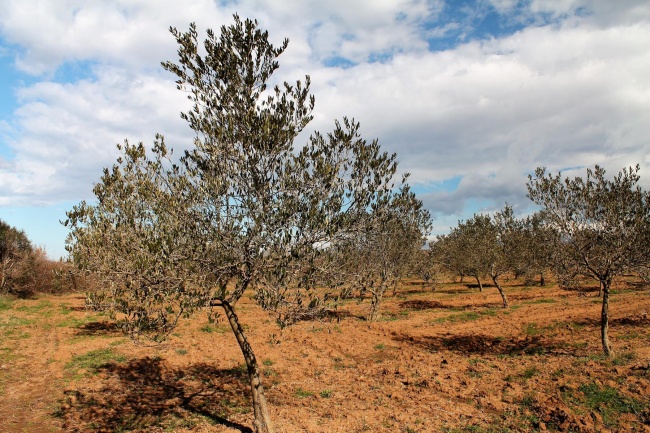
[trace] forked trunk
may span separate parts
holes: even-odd
[[[372,296],[371,303],[368,316],[368,321],[372,322],[376,319],[383,296],[384,289],[380,289],[372,292]]]
[[[477,282],[479,287],[479,291],[482,292],[483,292],[483,288],[482,283],[478,275],[475,275],[475,278]]]
[[[507,297],[503,289],[499,283],[498,281],[498,277],[493,276],[492,279],[493,282],[497,288],[502,298],[503,305],[502,303],[503,308],[508,308],[509,304],[508,303]]]
[[[260,377],[260,371],[253,351],[244,334],[243,329],[239,322],[236,314],[232,305],[226,301],[222,301],[222,305],[231,327],[236,337],[246,362],[250,385],[252,394],[254,414],[254,429],[256,433],[274,433],[268,410],[268,407]]]
[[[610,358],[614,356],[614,353],[611,347],[608,334],[608,326],[609,318],[608,314],[611,279],[606,279],[605,281],[601,281],[602,297],[603,297],[601,315],[601,338],[604,354]]]
[[[602,297],[604,292],[603,287],[604,286],[603,281],[599,281],[599,288],[598,297]]]

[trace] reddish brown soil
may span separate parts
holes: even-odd
[[[512,308],[503,310],[496,290],[488,286],[482,294],[461,284],[444,284],[435,291],[421,289],[419,285],[406,285],[382,304],[382,318],[372,325],[360,318],[368,306],[351,301],[340,307],[341,319],[300,323],[283,331],[249,298],[242,299],[237,309],[262,368],[272,417],[278,432],[503,432],[548,431],[577,432],[650,432],[650,290],[619,283],[611,302],[611,339],[618,356],[612,360],[602,357],[599,335],[600,301],[592,290],[585,295],[552,287],[527,287],[514,282],[506,288]],[[247,432],[253,424],[241,353],[225,323],[207,327],[204,315],[182,324],[165,344],[155,347],[137,346],[124,337],[106,315],[85,311],[83,295],[44,296],[34,300],[0,300],[0,431],[15,432],[87,431],[206,432]]]

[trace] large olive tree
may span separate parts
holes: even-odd
[[[359,137],[359,123],[345,119],[336,123],[333,131],[325,135],[314,133],[304,145],[294,148],[294,140],[312,118],[314,99],[309,92],[309,80],[266,88],[289,41],[275,48],[255,21],[242,21],[236,15],[232,25],[222,27],[218,36],[209,30],[201,48],[194,24],[187,32],[170,29],[179,45],[179,63],[165,62],[163,67],[177,76],[177,87],[186,93],[194,106],[181,115],[196,133],[194,147],[177,160],[159,136],[150,153],[141,145],[124,144],[121,157],[112,169],[106,169],[95,189],[96,202],[79,204],[68,215],[67,225],[72,229],[68,249],[79,266],[103,276],[107,289],[97,299],[118,314],[122,327],[133,335],[162,339],[172,330],[180,318],[208,308],[212,317],[222,310],[240,346],[247,365],[253,401],[255,430],[260,433],[273,432],[256,358],[240,324],[235,307],[245,291],[251,289],[257,302],[284,324],[290,323],[323,306],[319,290],[328,282],[325,258],[372,224],[375,217],[384,214],[399,186],[392,181],[397,168],[395,156],[381,152],[378,141],[368,142]]]
[[[605,169],[596,165],[594,169],[587,169],[587,177],[562,178],[561,174],[554,175],[547,173],[545,168],[538,168],[534,176],[529,176],[528,186],[528,197],[542,208],[547,222],[559,235],[553,257],[559,268],[565,268],[598,280],[602,288],[601,331],[602,346],[606,355],[613,356],[613,351],[608,337],[610,288],[614,278],[628,272],[644,268],[648,263],[648,241],[650,234],[650,194],[639,187],[639,166],[625,168],[612,179],[605,178]]]

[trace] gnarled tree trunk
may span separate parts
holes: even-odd
[[[482,292],[483,292],[483,288],[482,283],[478,275],[475,275],[475,278],[477,282],[479,287],[479,291]]]
[[[501,295],[503,304],[502,303],[503,308],[508,308],[509,304],[508,303],[507,297],[502,287],[498,281],[498,277],[491,276],[492,280],[498,290],[500,295]]]
[[[241,349],[246,362],[252,395],[254,412],[254,428],[256,433],[274,433],[269,414],[268,407],[260,377],[260,371],[253,351],[244,334],[243,329],[239,322],[233,307],[228,301],[221,301],[220,304],[223,308]]]
[[[611,347],[608,334],[608,329],[609,315],[608,317],[609,299],[611,282],[611,278],[606,278],[600,281],[602,291],[602,295],[603,301],[602,300],[601,319],[601,339],[603,348],[605,355],[609,357],[613,357],[614,353]]]

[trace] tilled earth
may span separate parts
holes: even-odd
[[[599,335],[600,300],[595,287],[581,291],[566,291],[551,285],[536,288],[512,280],[506,288],[511,307],[503,310],[497,290],[488,286],[483,292],[459,283],[444,283],[435,290],[408,283],[383,301],[381,318],[373,324],[362,319],[368,304],[349,300],[339,307],[337,319],[302,322],[283,330],[248,297],[241,299],[237,310],[260,364],[271,413],[277,432],[409,432],[650,432],[650,289],[627,282],[615,285],[610,306],[610,335],[616,355],[613,359],[603,358]],[[81,293],[24,300],[0,299],[0,432],[94,432],[249,432],[253,425],[243,357],[226,323],[210,325],[203,314],[181,324],[167,342],[156,346],[136,345],[124,336],[106,315],[85,310]]]

